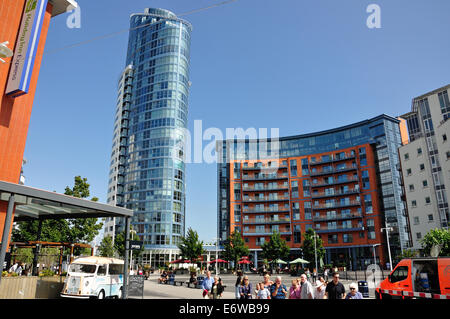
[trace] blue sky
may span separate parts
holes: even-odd
[[[450,83],[450,43],[448,39],[450,2],[446,0],[367,0],[239,0],[229,4],[182,17],[193,24],[191,51],[191,89],[189,101],[189,129],[193,127],[194,120],[203,120],[203,128],[216,127],[224,131],[228,127],[280,128],[280,136],[286,136],[314,132],[349,124],[385,113],[394,117],[409,111],[412,98]],[[81,8],[81,29],[69,29],[66,24],[67,14],[53,18],[49,31],[30,123],[25,155],[28,162],[24,168],[27,185],[63,193],[65,185],[72,185],[75,175],[86,177],[91,185],[91,194],[106,203],[106,197],[116,95],[116,82],[125,64],[128,32],[72,47],[67,46],[129,28],[129,14],[143,11],[147,7],[165,8],[179,14],[221,2],[209,0],[126,1],[122,0],[77,0]],[[216,236],[216,164],[187,164],[187,193],[186,224],[198,231],[202,240],[209,241]],[[368,29],[366,7],[373,2],[381,7],[381,29]]]

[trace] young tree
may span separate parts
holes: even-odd
[[[181,242],[178,244],[178,248],[180,249],[182,257],[191,261],[194,262],[205,252],[203,248],[203,241],[200,241],[199,238],[198,233],[190,228],[189,228],[186,236],[181,238]]]
[[[439,256],[450,256],[450,231],[445,229],[440,229],[436,228],[428,232],[421,241],[422,247],[422,251],[426,256],[430,256],[430,253],[433,246],[438,245],[442,248],[440,251]]]
[[[230,236],[224,243],[224,257],[229,261],[234,261],[234,269],[238,268],[237,267],[238,261],[241,257],[249,255],[249,249],[246,245],[239,231],[234,231]]]
[[[98,249],[98,252],[99,256],[104,257],[114,257],[114,247],[112,241],[112,237],[110,236],[105,236],[102,240]]]
[[[304,259],[310,262],[310,265],[314,265],[315,268],[315,250],[317,254],[317,261],[324,258],[325,254],[325,250],[323,246],[323,242],[321,238],[317,235],[313,229],[308,229],[305,234],[303,244],[302,243],[303,257]],[[316,242],[314,245],[314,237],[316,234]]]
[[[284,259],[288,257],[290,250],[285,240],[281,238],[280,233],[274,232],[271,236],[270,241],[266,242],[261,246],[262,250],[262,254],[264,258],[270,260],[271,267],[273,267],[274,263],[277,259]]]
[[[41,236],[41,241],[78,243],[82,242],[87,243],[91,242],[99,232],[102,227],[102,223],[97,223],[97,218],[88,218],[84,219],[70,219],[52,220],[50,219],[42,221]],[[18,223],[18,228],[13,230],[13,241],[35,241],[38,231],[38,221],[27,221]],[[74,177],[74,184],[73,188],[65,187],[65,194],[68,195],[80,198],[86,198],[90,196],[89,189],[89,185],[86,178],[82,178],[79,176]],[[93,196],[92,201],[96,201],[99,199]],[[80,253],[81,249],[76,249],[76,254]]]
[[[124,258],[125,256],[125,232],[121,232],[123,233],[119,233],[115,236],[114,245],[114,250],[119,257],[120,258]],[[140,256],[144,249],[142,246],[141,250],[132,250],[132,253],[133,259],[137,258]],[[138,235],[134,232],[130,232],[131,236],[131,240],[135,241],[139,241],[140,239]],[[131,225],[129,230],[133,230]]]

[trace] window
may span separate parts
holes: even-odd
[[[416,233],[416,239],[419,240],[422,238],[420,231],[419,233]]]
[[[97,272],[97,275],[101,276],[105,276],[106,274],[106,267],[107,269],[106,265],[100,265]]]
[[[426,204],[430,204],[431,200],[430,197],[425,197],[425,202]]]
[[[409,191],[414,191],[414,186],[415,185],[411,184],[409,186]]]
[[[442,135],[443,141],[444,142],[448,141],[447,140],[447,135],[445,134]]]
[[[404,159],[407,160],[409,160],[409,153],[405,153],[404,155]]]
[[[420,171],[426,170],[425,169],[425,165],[424,164],[420,164],[419,168],[420,166]]]
[[[333,244],[338,243],[338,237],[335,233],[334,235],[328,235],[328,242],[329,244]]]
[[[397,267],[390,277],[389,280],[392,284],[393,283],[407,279],[408,275],[408,267],[406,266],[399,266],[401,267]]]
[[[295,225],[294,228],[294,243],[301,243],[301,230],[300,225]]]
[[[418,225],[420,222],[419,221],[419,217],[417,216],[415,217],[414,218],[414,225]]]
[[[369,189],[370,187],[369,172],[366,170],[365,170],[361,172],[362,178],[362,188],[365,189]]]
[[[405,171],[407,172],[407,176],[410,176],[412,174],[412,170],[409,168]]]
[[[411,206],[413,207],[417,207],[417,201],[416,200],[412,200],[411,202]]]
[[[110,275],[114,275],[123,274],[123,265],[119,264],[110,264],[109,267],[109,273]]]
[[[352,234],[343,234],[343,242],[346,243],[351,243],[353,242],[353,238]]]
[[[428,221],[430,222],[434,221],[434,219],[433,214],[428,214]]]
[[[428,185],[427,180],[423,180],[422,183],[424,188],[428,187]]]
[[[422,154],[422,149],[420,148],[417,149],[417,154],[418,156]]]
[[[291,176],[297,176],[297,160],[290,160],[290,166]]]

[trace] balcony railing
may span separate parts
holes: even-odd
[[[279,208],[277,209],[256,209],[244,210],[241,212],[246,213],[279,213],[290,212],[290,209],[288,208]]]
[[[320,164],[336,162],[344,160],[352,159],[356,157],[356,155],[354,154],[347,154],[344,156],[335,156],[331,155],[329,159],[319,159],[315,161],[310,161],[309,163],[310,167],[312,165],[320,165]]]
[[[349,227],[351,228],[344,226],[337,226],[334,228],[318,228],[316,227],[314,228],[317,233],[326,233],[343,232],[362,231],[364,230],[364,227]]]
[[[251,218],[253,219],[242,220],[243,224],[270,224],[285,223],[289,223],[291,222],[290,218],[277,218],[279,219],[269,218],[257,219]]]
[[[282,174],[284,175],[276,175],[250,176],[242,176],[242,180],[249,180],[247,181],[256,180],[275,180],[284,179],[288,179],[288,175],[286,174]]]
[[[243,187],[242,190],[245,191],[269,191],[284,190],[289,189],[289,186],[287,185],[280,185],[276,187],[269,187],[265,186],[261,188],[261,187],[256,188],[254,187]]]
[[[316,217],[318,216],[313,216],[313,221],[315,222],[324,221],[341,220],[352,219],[363,218],[362,214],[360,213],[352,213],[350,214],[337,214],[334,216],[322,216]]]
[[[289,197],[276,197],[278,198],[267,197],[257,198],[259,197],[255,197],[251,198],[245,198],[241,201],[244,202],[261,202],[278,201],[288,201],[289,199]]]
[[[251,166],[243,167],[241,168],[246,171],[257,170],[265,170],[282,169],[286,169],[289,167],[286,165],[281,165],[277,166],[255,166],[249,167]]]
[[[345,180],[335,180],[332,182],[323,182],[311,183],[311,187],[318,187],[334,185],[346,183],[357,182],[360,180],[356,177],[351,177],[353,178],[348,178]]]
[[[334,193],[330,193],[322,192],[312,193],[311,196],[313,198],[328,197],[343,196],[347,195],[358,194],[360,193],[360,189],[358,188],[354,189],[351,189],[343,191],[335,191]]]
[[[361,205],[361,201],[348,201],[348,202],[341,203],[343,202],[331,203],[325,204],[313,205],[313,209],[321,209],[338,208],[342,207],[359,206]]]
[[[348,166],[340,168],[335,168],[326,170],[322,170],[314,172],[312,171],[310,172],[310,176],[318,176],[323,175],[334,174],[347,171],[356,170],[357,170],[357,165],[348,165]]]
[[[275,231],[279,233],[281,234],[279,235],[291,235],[292,233],[290,230],[286,231],[287,230],[281,231],[283,230],[269,230],[271,229],[259,230],[252,229],[250,230],[244,230],[243,233],[244,236],[255,236],[272,235]]]

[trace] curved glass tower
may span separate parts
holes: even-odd
[[[135,212],[132,222],[133,228],[144,243],[143,263],[157,266],[174,259],[178,251],[177,245],[185,231],[185,178],[184,145],[188,108],[190,39],[192,28],[189,22],[177,18],[175,14],[167,10],[147,8],[143,13],[132,14],[130,18],[130,30],[126,64],[126,68],[119,81],[117,111],[110,176],[109,202],[131,209]],[[115,220],[115,231],[123,231],[123,222]]]

